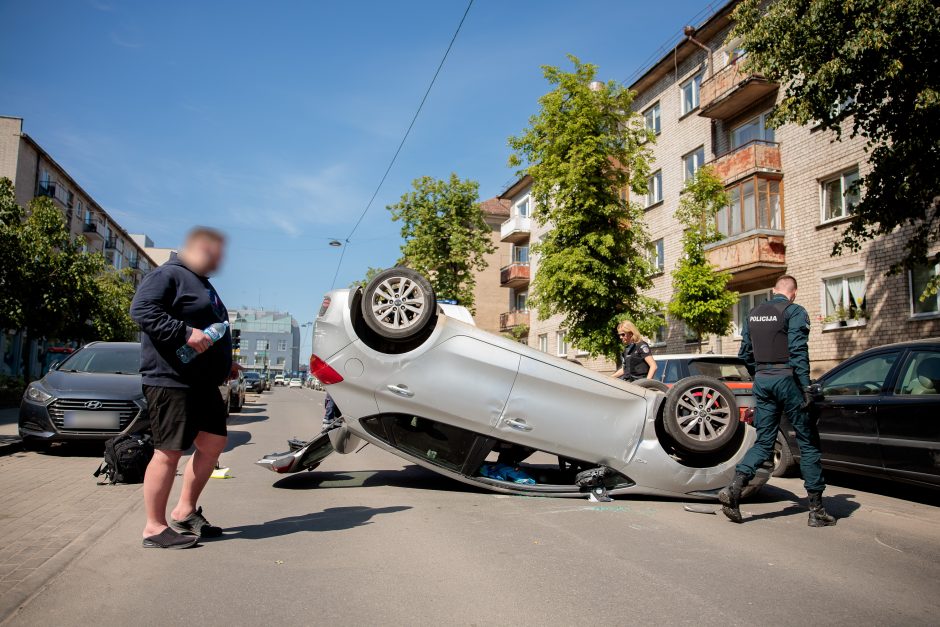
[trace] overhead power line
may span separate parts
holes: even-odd
[[[336,280],[342,265],[346,250],[353,236],[368,212],[385,182],[416,122],[439,75],[473,4],[474,0],[469,0],[467,6],[422,98],[399,144],[372,195],[345,239],[331,285],[331,291],[335,286]]]

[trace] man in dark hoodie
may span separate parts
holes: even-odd
[[[146,276],[137,290],[131,306],[131,316],[143,330],[140,367],[156,451],[146,471],[143,489],[147,519],[143,534],[143,547],[176,549],[192,547],[200,538],[221,536],[222,529],[209,524],[197,502],[227,442],[226,407],[218,388],[230,376],[232,365],[232,345],[229,331],[214,344],[202,330],[215,323],[228,321],[228,313],[207,277],[220,267],[224,249],[224,237],[219,231],[197,226],[188,235],[180,253]],[[194,445],[196,449],[185,468],[181,495],[168,523],[166,517],[167,504],[182,453]],[[185,365],[175,353],[185,344],[191,347],[199,354]]]

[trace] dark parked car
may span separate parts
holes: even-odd
[[[812,412],[818,419],[824,467],[922,485],[940,487],[940,338],[888,345],[868,350],[844,362],[823,375],[813,389],[816,400]],[[794,432],[788,421],[783,420],[778,441],[775,474],[781,476],[797,469],[799,454]]]
[[[753,407],[752,388],[753,379],[746,369],[745,361],[737,356],[714,354],[669,354],[663,355],[653,354],[658,366],[654,378],[669,387],[683,379],[695,376],[704,376],[720,380],[734,393],[740,413],[740,418],[746,420],[746,409]]]
[[[255,393],[262,393],[266,388],[266,381],[258,372],[245,372],[244,375],[246,390]]]
[[[32,382],[25,391],[20,409],[18,430],[26,445],[65,440],[104,440],[120,433],[142,432],[150,429],[139,373],[140,343],[94,342],[78,350],[56,365],[40,380]]]

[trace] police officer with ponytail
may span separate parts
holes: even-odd
[[[833,526],[837,521],[823,508],[822,499],[825,483],[822,472],[819,433],[808,413],[811,398],[808,392],[809,380],[809,361],[808,348],[809,318],[805,308],[794,303],[797,292],[797,282],[791,275],[783,275],[775,283],[772,298],[752,309],[743,325],[739,356],[745,360],[748,369],[754,377],[753,394],[756,405],[754,424],[757,431],[756,441],[738,465],[732,483],[718,493],[723,512],[733,522],[742,522],[739,504],[742,491],[762,464],[772,457],[782,412],[786,413],[795,431],[800,451],[800,465],[809,502],[809,527]]]

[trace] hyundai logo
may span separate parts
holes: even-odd
[[[102,402],[97,400],[92,400],[85,402],[84,407],[87,409],[100,409],[102,406]]]

